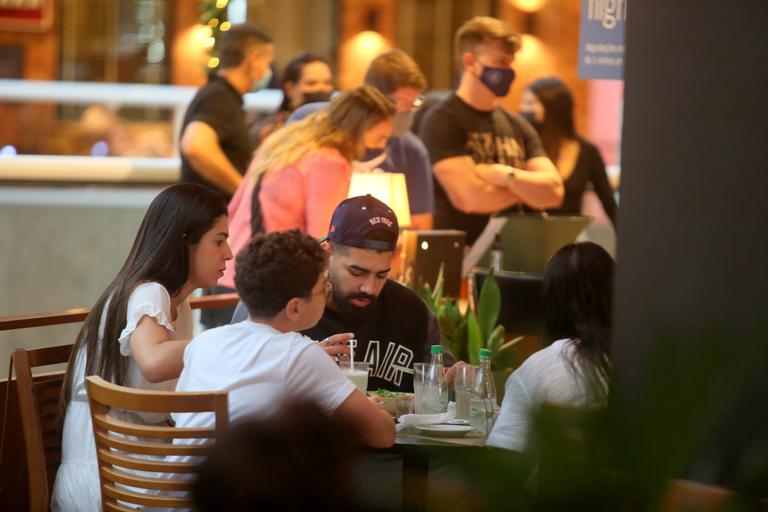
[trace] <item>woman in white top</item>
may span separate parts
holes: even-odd
[[[507,380],[501,411],[486,444],[521,452],[525,449],[528,434],[531,424],[531,414],[545,402],[571,406],[599,405],[605,402],[608,390],[613,275],[614,261],[604,249],[590,241],[566,245],[552,256],[546,267],[542,291],[542,299],[545,309],[546,340],[551,344],[528,358]]]
[[[181,184],[164,189],[150,204],[129,254],[119,273],[99,298],[82,326],[69,363],[62,392],[60,412],[64,414],[61,463],[53,489],[51,508],[56,511],[99,511],[101,507],[97,462],[85,381],[85,375],[98,375],[106,380],[122,385],[145,389],[173,390],[183,364],[183,352],[192,335],[192,319],[187,297],[197,288],[214,286],[222,275],[226,261],[233,257],[228,244],[227,206],[225,199],[217,193],[199,185]],[[139,415],[113,410],[110,414],[133,423],[155,424],[169,421],[169,416],[154,414]]]

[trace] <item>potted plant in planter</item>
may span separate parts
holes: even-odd
[[[501,305],[501,297],[500,290],[492,270],[484,281],[477,302],[471,301],[463,313],[454,298],[444,296],[444,285],[443,267],[441,267],[433,289],[429,284],[424,284],[420,290],[420,296],[439,321],[443,343],[454,359],[468,362],[474,365],[479,364],[479,353],[481,348],[488,348],[493,352],[492,365],[494,370],[508,372],[514,365],[516,361],[514,345],[523,338],[519,337],[505,342],[505,328],[501,325],[496,325]],[[504,379],[496,379],[499,386],[503,385]]]

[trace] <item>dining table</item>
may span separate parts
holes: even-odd
[[[399,426],[396,439],[394,444],[391,448],[373,450],[373,452],[400,455],[402,459],[402,510],[420,512],[425,511],[428,497],[428,479],[431,461],[437,458],[450,458],[460,456],[483,456],[486,435],[474,430],[463,437],[436,437],[432,435],[426,435],[413,426]]]

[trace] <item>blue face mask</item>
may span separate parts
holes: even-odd
[[[250,92],[257,92],[266,88],[269,84],[273,76],[273,73],[271,67],[266,69],[267,71],[264,76],[252,85]]]
[[[507,95],[510,89],[511,85],[515,78],[515,72],[510,68],[500,68],[487,66],[483,66],[483,69],[479,79],[496,97],[503,97]]]

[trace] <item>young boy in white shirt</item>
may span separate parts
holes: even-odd
[[[361,440],[369,446],[383,448],[391,446],[395,439],[395,426],[390,416],[355,388],[318,344],[297,332],[314,326],[321,317],[331,291],[326,276],[327,254],[317,241],[297,230],[256,236],[237,256],[235,284],[241,299],[247,307],[249,315],[245,321],[208,330],[191,341],[184,353],[184,368],[176,386],[177,391],[227,390],[229,394],[229,414],[232,422],[245,418],[268,418],[277,412],[281,404],[293,399],[309,400],[317,404],[327,415],[338,415],[359,430]],[[174,418],[178,427],[209,427],[213,425],[213,413],[175,413]]]

